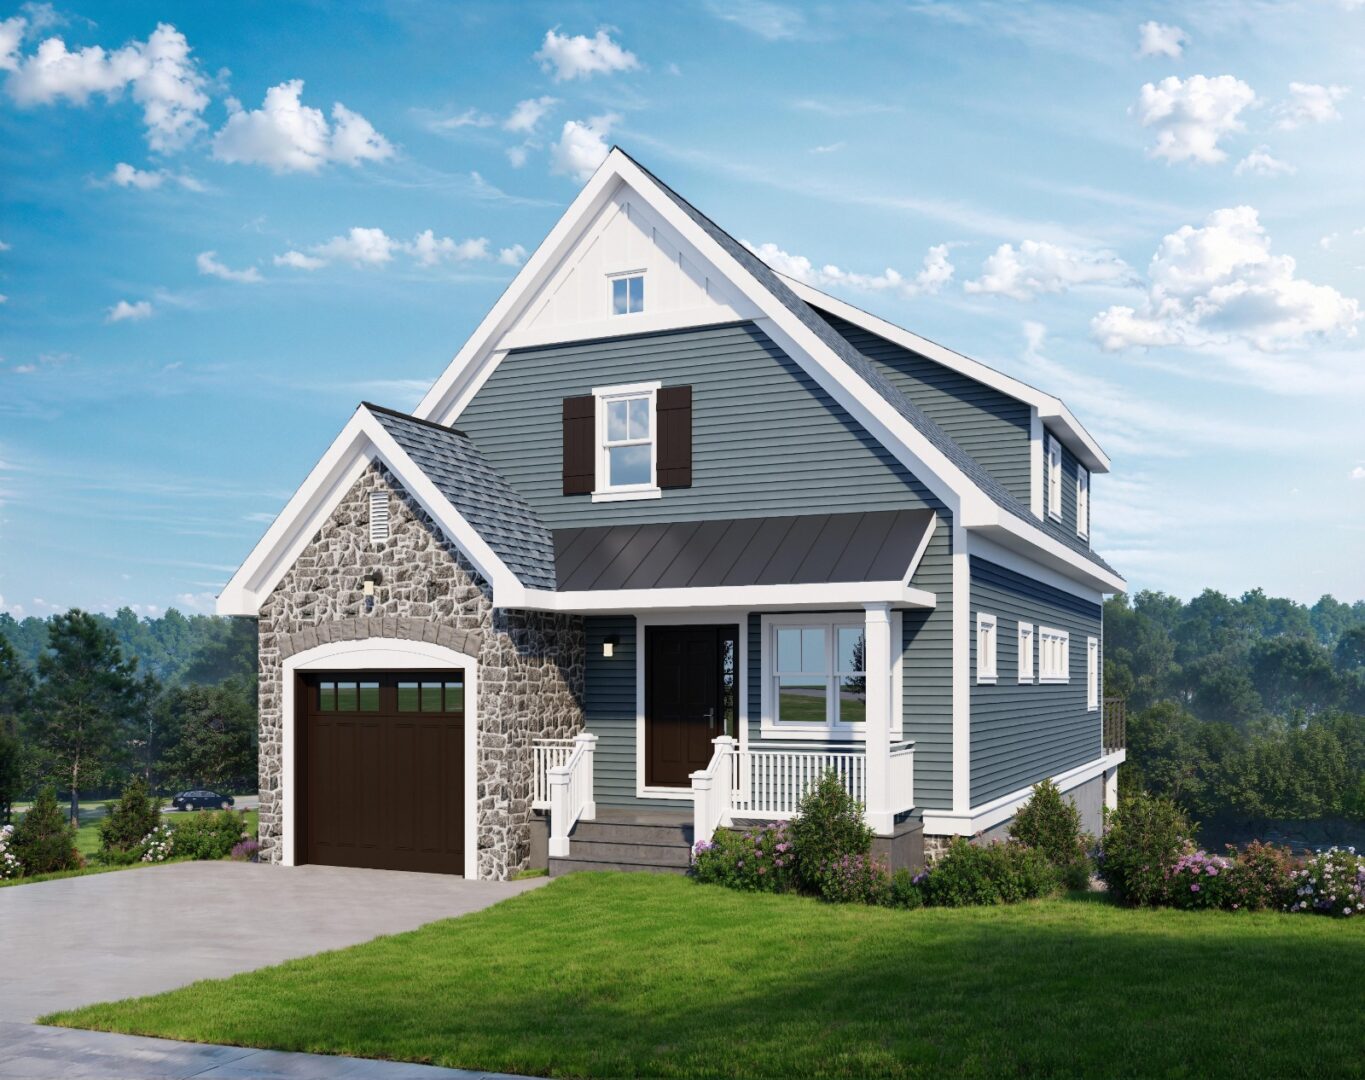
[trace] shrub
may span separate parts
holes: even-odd
[[[787,822],[781,822],[750,830],[719,829],[711,841],[702,841],[695,845],[693,853],[693,872],[697,880],[747,891],[770,892],[789,892],[797,886],[796,857]]]
[[[10,844],[25,874],[33,875],[77,869],[84,863],[75,846],[75,831],[56,799],[55,792],[51,787],[45,787],[38,794],[34,802],[13,833]]]
[[[1032,796],[1016,815],[1009,829],[1009,838],[1016,843],[1041,852],[1058,871],[1065,886],[1071,889],[1086,889],[1089,885],[1091,867],[1087,839],[1081,832],[1080,813],[1074,804],[1063,796],[1052,780],[1044,780],[1033,788]]]
[[[838,903],[861,903],[871,905],[887,904],[891,894],[892,879],[885,861],[864,853],[843,856],[819,867],[816,877],[819,883],[819,895],[826,901]]]
[[[1013,843],[973,844],[960,837],[952,842],[948,850],[921,878],[925,901],[930,905],[955,907],[1011,903],[1048,895],[1059,888],[1059,874],[1040,850]]]
[[[1100,847],[1099,871],[1116,900],[1131,906],[1157,905],[1167,901],[1170,875],[1180,857],[1192,850],[1188,838],[1193,831],[1191,824],[1172,801],[1139,793],[1121,804],[1111,817]]]
[[[892,874],[886,903],[889,907],[908,910],[912,910],[922,907],[925,902],[922,886],[923,875],[912,876],[908,869],[902,868]]]
[[[245,839],[236,844],[230,852],[230,858],[236,861],[258,861],[258,855],[260,848],[260,842],[254,839]]]
[[[1233,864],[1229,858],[1209,854],[1201,850],[1181,855],[1167,871],[1167,895],[1171,906],[1184,909],[1230,908],[1232,902],[1229,893],[1230,874]]]
[[[8,824],[0,827],[0,880],[15,878],[22,874],[22,867],[17,856],[12,849],[12,838],[14,831],[14,826]]]
[[[1238,854],[1230,844],[1228,849],[1233,861],[1227,875],[1225,902],[1231,910],[1285,910],[1295,901],[1293,879],[1297,864],[1290,849],[1272,844],[1254,841]]]
[[[790,824],[789,829],[797,860],[797,870],[803,884],[812,891],[823,894],[822,877],[825,868],[838,866],[845,857],[869,855],[874,834],[864,821],[862,807],[845,789],[842,782],[833,770],[827,770],[799,802],[797,816]]]
[[[136,776],[128,783],[118,801],[108,804],[106,816],[100,821],[99,828],[102,860],[113,863],[130,863],[141,857],[144,840],[162,824],[158,801],[150,797],[145,782]]]
[[[146,863],[166,862],[174,853],[174,829],[169,823],[161,823],[140,841],[136,855],[137,860]]]
[[[1291,879],[1295,898],[1289,910],[1300,912],[1315,912],[1332,915],[1350,916],[1362,914],[1361,909],[1365,902],[1365,854],[1358,855],[1354,848],[1340,849],[1334,847],[1325,852],[1318,851]]]
[[[230,810],[208,813],[203,812],[178,818],[173,827],[173,841],[176,854],[202,860],[222,859],[228,856],[239,841],[246,838],[243,814]]]

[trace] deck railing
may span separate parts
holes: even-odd
[[[1126,749],[1126,699],[1115,697],[1106,697],[1103,701],[1102,740],[1103,753],[1107,754]]]
[[[533,768],[531,798],[531,808],[538,810],[548,810],[550,806],[550,793],[548,775],[551,770],[567,762],[573,751],[575,743],[573,737],[560,739],[539,739],[532,742]]]
[[[550,832],[548,844],[548,854],[553,857],[567,857],[569,853],[569,835],[579,820],[592,820],[596,815],[593,771],[596,735],[584,732],[574,739],[572,751],[564,763],[549,770],[548,783],[550,798]]]

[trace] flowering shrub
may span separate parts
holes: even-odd
[[[789,829],[797,859],[797,866],[803,886],[810,891],[824,895],[821,879],[826,867],[833,867],[846,857],[869,855],[874,834],[864,821],[862,805],[849,794],[837,774],[829,769],[800,800],[797,816],[790,824]]]
[[[32,805],[13,832],[9,845],[26,875],[34,875],[78,869],[85,863],[75,846],[75,830],[70,824],[62,807],[58,805],[54,790],[49,786],[39,791]]]
[[[138,859],[148,836],[160,826],[160,801],[151,797],[144,781],[136,776],[127,784],[118,802],[107,804],[107,813],[98,825],[102,861],[113,864],[130,863]]]
[[[693,872],[697,880],[747,891],[774,892],[789,892],[796,887],[797,881],[795,848],[785,821],[750,830],[718,830],[712,840],[697,843],[693,850]]]
[[[960,837],[951,842],[947,853],[919,877],[925,900],[929,905],[954,907],[1011,903],[1048,895],[1056,891],[1060,884],[1059,873],[1040,850],[1013,843],[973,844]]]
[[[1233,863],[1229,858],[1208,854],[1202,850],[1181,855],[1167,871],[1167,893],[1171,906],[1186,909],[1219,908],[1232,906],[1228,891]]]
[[[139,845],[140,852],[139,861],[146,863],[157,863],[167,861],[174,851],[174,833],[171,825],[163,823],[144,836]]]
[[[1172,801],[1141,792],[1120,803],[1117,811],[1109,817],[1097,860],[1099,872],[1116,899],[1131,906],[1163,905],[1168,900],[1172,870],[1180,858],[1193,850],[1188,837],[1194,832],[1191,824]]]
[[[260,843],[254,839],[247,839],[241,841],[232,848],[230,858],[235,861],[249,861],[254,862],[258,860],[258,853],[260,849]]]
[[[1039,850],[1058,871],[1067,888],[1080,890],[1089,887],[1091,864],[1086,837],[1082,834],[1079,810],[1071,800],[1064,798],[1052,780],[1044,780],[1035,786],[1027,803],[1016,814],[1009,828],[1009,838],[1018,844]]]
[[[244,817],[239,813],[229,810],[210,813],[199,813],[179,817],[173,826],[174,843],[177,854],[196,859],[221,859],[229,855],[233,847],[240,841],[247,838],[244,828]]]
[[[925,904],[924,891],[922,886],[925,876],[924,872],[913,876],[908,869],[900,868],[891,875],[889,892],[885,902],[888,907],[910,910],[921,908]]]
[[[822,865],[815,876],[820,896],[826,901],[842,903],[862,903],[872,905],[885,905],[891,897],[892,881],[886,862],[867,854],[843,855]]]
[[[1361,914],[1362,904],[1365,904],[1365,854],[1358,855],[1354,848],[1340,849],[1334,847],[1325,852],[1318,852],[1304,867],[1293,874],[1291,881],[1294,897],[1289,910],[1296,912],[1315,912],[1348,917]]]
[[[1258,841],[1254,841],[1239,853],[1230,844],[1228,850],[1233,863],[1226,876],[1224,905],[1232,910],[1285,910],[1293,901],[1293,875],[1297,864],[1290,849]]]
[[[14,825],[4,825],[0,830],[0,880],[19,877],[22,873],[22,867],[17,856],[11,849],[11,838],[14,832]]]

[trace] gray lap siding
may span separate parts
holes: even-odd
[[[1054,588],[973,555],[971,564],[971,665],[970,784],[972,806],[978,806],[1101,756],[1101,712],[1087,709],[1087,637],[1101,638],[1101,605]],[[1061,685],[1037,682],[1040,671],[1038,650],[1040,625],[1069,632],[1070,681]],[[976,615],[983,612],[997,616],[997,683],[977,684]],[[1034,683],[1018,682],[1018,623],[1034,624]]]
[[[1044,521],[1045,531],[1074,540],[1078,538],[1077,530],[1078,508],[1077,486],[1080,462],[1068,447],[1062,442],[1061,447],[1062,468],[1061,517],[1060,521],[1047,514],[1045,506]],[[1088,538],[1081,538],[1088,547]]]

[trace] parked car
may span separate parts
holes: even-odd
[[[207,790],[187,790],[172,797],[172,806],[177,810],[184,811],[204,809],[230,809],[234,804],[234,799],[229,795],[223,795]]]

